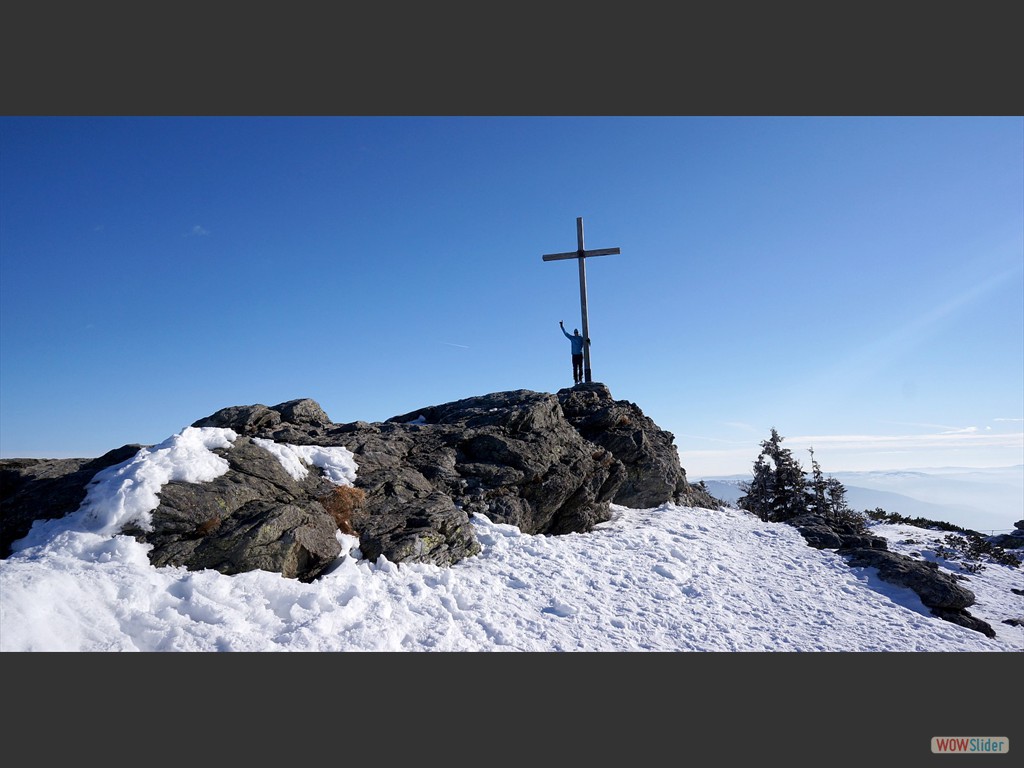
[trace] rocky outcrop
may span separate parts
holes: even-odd
[[[200,483],[172,481],[162,486],[159,504],[152,513],[149,529],[128,525],[123,532],[152,545],[148,558],[155,567],[183,565],[192,570],[213,569],[229,575],[260,569],[307,581],[314,579],[336,559],[341,551],[336,524],[321,503],[334,487],[320,472],[309,472],[300,480],[289,475],[279,458],[249,437],[239,436],[228,449],[214,449],[229,463],[227,472],[212,480]]]
[[[127,460],[137,453],[142,445],[126,445],[93,459],[14,459],[0,460],[0,552],[0,559],[11,555],[11,543],[27,535],[34,520],[60,518],[77,509],[86,496],[86,485],[98,472]]]
[[[921,601],[932,613],[940,618],[982,633],[989,637],[995,637],[995,630],[986,622],[971,615],[966,609],[976,602],[974,593],[958,583],[954,576],[940,570],[936,563],[917,559],[886,550],[872,549],[840,550],[850,566],[877,568],[879,578],[887,582],[910,588],[920,597]]]
[[[865,533],[852,523],[828,518],[817,513],[804,513],[785,521],[799,530],[809,545],[819,549],[888,549],[885,538]]]
[[[702,488],[690,485],[681,466],[672,433],[663,430],[634,403],[613,399],[606,386],[599,383],[587,383],[557,391],[557,398],[565,417],[584,439],[603,448],[623,463],[626,475],[613,498],[614,503],[627,507],[641,509],[653,507],[671,499],[688,505],[715,508],[721,504]]]
[[[173,480],[163,485],[148,525],[131,525],[123,531],[149,544],[153,564],[215,569],[230,574],[261,568],[302,580],[315,579],[335,560],[341,550],[337,522],[324,505],[335,485],[319,470],[295,478],[265,444],[349,450],[358,468],[354,482],[363,496],[349,518],[364,558],[449,565],[480,551],[469,520],[475,512],[535,535],[586,532],[610,517],[610,504],[652,507],[668,501],[719,506],[703,489],[688,485],[671,434],[662,430],[634,404],[615,400],[604,384],[587,384],[553,394],[522,390],[495,393],[424,408],[380,422],[333,423],[315,400],[297,399],[271,407],[261,404],[227,407],[194,422],[192,426],[226,428],[237,434],[230,447],[212,449],[227,462],[228,470],[211,482],[193,483]],[[33,518],[60,516],[76,508],[85,495],[85,485],[101,465],[84,462],[62,465],[44,461],[29,468],[10,460],[0,463],[5,481],[4,494],[20,513],[15,527],[8,525],[8,503],[4,504],[4,530],[12,541],[25,535]],[[67,497],[59,509],[48,506],[43,480],[60,483]],[[101,466],[115,464],[113,451]]]
[[[994,637],[995,632],[991,625],[971,615],[966,609],[976,601],[974,593],[960,584],[954,576],[939,569],[936,563],[889,551],[885,538],[863,532],[850,522],[834,520],[814,513],[806,513],[785,521],[797,528],[809,545],[819,549],[834,549],[853,567],[870,567],[876,569],[881,580],[913,590],[934,616]]]
[[[992,544],[1007,549],[1024,549],[1024,519],[1014,522],[1014,530],[1008,533],[987,537],[987,541]]]
[[[393,417],[385,425],[389,430],[401,429],[414,436],[414,449],[405,454],[405,465],[424,479],[430,488],[450,497],[467,514],[480,513],[497,522],[515,525],[525,532],[535,534],[559,534],[590,531],[594,525],[610,518],[610,506],[627,473],[622,461],[608,451],[584,439],[567,420],[555,395],[523,390],[474,397]],[[358,460],[368,454],[379,455],[387,449],[387,442],[364,432],[357,443],[349,443]],[[372,460],[366,468],[360,463],[361,484],[372,498],[389,473],[380,474]]]

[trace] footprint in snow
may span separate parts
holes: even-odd
[[[662,564],[658,564],[653,569],[655,573],[669,579],[673,579],[673,580],[677,578],[676,574],[669,568]]]
[[[546,608],[542,609],[542,612],[561,617],[567,617],[572,616],[578,613],[578,609],[575,607],[561,602],[557,600],[553,600],[552,605]]]

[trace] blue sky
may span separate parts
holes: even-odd
[[[583,217],[586,248],[620,248],[621,253],[587,260],[593,378],[673,432],[689,477],[747,472],[773,426],[807,465],[808,445],[826,471],[944,466],[1000,466],[1024,463],[1024,118],[1012,117],[4,117],[0,121],[0,455],[7,457],[95,456],[126,443],[155,444],[223,406],[315,398],[335,422],[382,420],[417,408],[489,392],[522,388],[553,392],[572,383],[568,344],[557,325],[580,326],[578,271],[575,261],[542,262],[541,255],[576,249],[576,217]]]

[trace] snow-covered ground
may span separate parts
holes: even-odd
[[[912,590],[882,582],[873,568],[852,568],[834,551],[813,549],[791,525],[765,522],[737,508],[706,509],[666,504],[648,510],[613,506],[613,517],[590,532],[558,536],[530,535],[477,514],[471,521],[483,551],[450,567],[363,559],[358,538],[337,532],[342,554],[321,578],[309,584],[261,570],[237,575],[150,565],[147,546],[119,532],[128,521],[146,527],[163,485],[172,479],[201,484],[227,471],[227,462],[212,450],[229,448],[237,436],[232,430],[192,427],[96,475],[80,508],[62,519],[38,521],[0,565],[0,651],[509,651],[514,652],[635,651],[1024,651],[1024,629],[1004,622],[1024,617],[1021,568],[993,563],[966,578],[978,601],[971,612],[995,628],[994,639],[932,616]],[[297,477],[317,465],[337,484],[353,483],[358,469],[348,450],[280,445],[267,441],[266,447]],[[932,559],[943,534],[904,525],[875,524],[893,549]],[[962,566],[944,560],[938,564],[955,573]]]
[[[1021,570],[992,564],[965,582],[979,600],[970,610],[997,629],[995,639],[931,616],[914,592],[879,581],[873,569],[851,569],[836,552],[808,547],[796,529],[733,509],[712,510],[668,505],[650,509],[614,508],[614,517],[590,533],[559,536],[528,535],[477,515],[473,521],[483,552],[449,568],[359,559],[356,539],[338,534],[350,549],[327,575],[308,585],[264,571],[228,576],[215,572],[151,567],[144,546],[127,537],[65,531],[48,542],[19,551],[0,564],[0,651],[604,651],[1024,651],[1024,629],[1002,623],[1003,619],[1023,616],[1022,598],[1009,590],[1022,585]],[[875,525],[896,551],[927,552],[927,542],[939,535],[909,526]]]

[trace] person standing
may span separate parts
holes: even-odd
[[[559,325],[563,333],[571,341],[571,354],[574,384],[580,384],[584,378],[583,368],[584,358],[584,344],[590,344],[590,338],[584,339],[577,328],[571,336],[565,329],[563,321],[559,321]]]

